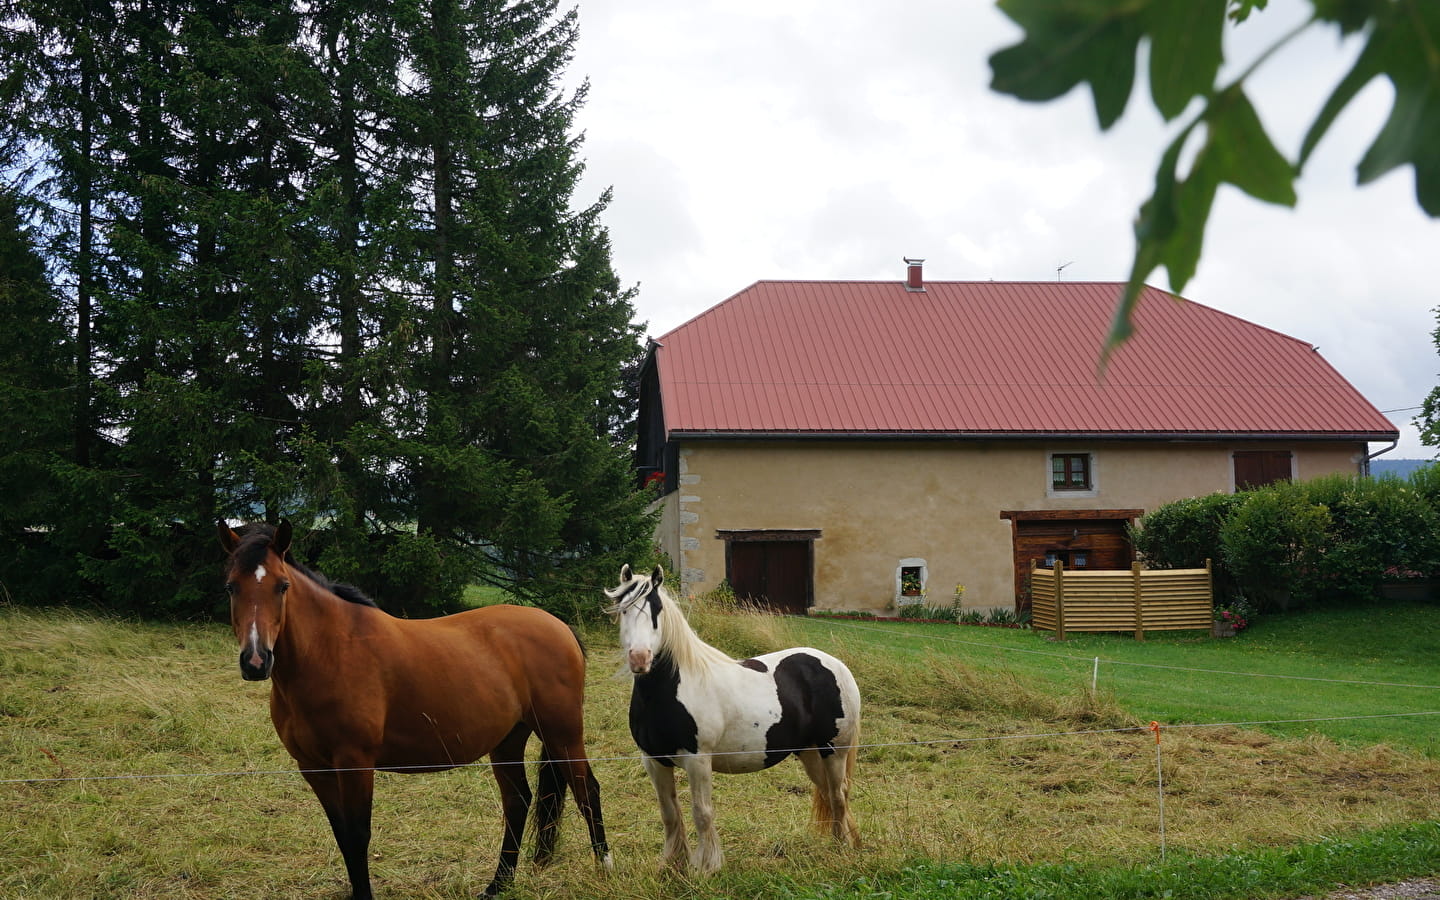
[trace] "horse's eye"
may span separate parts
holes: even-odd
[[[282,580],[277,583],[276,589],[278,593],[283,594],[290,588],[290,582],[287,580]]]
[[[224,589],[227,594],[233,597],[239,589],[235,582],[227,582]]]

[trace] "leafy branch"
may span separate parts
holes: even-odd
[[[1133,310],[1146,279],[1157,267],[1167,268],[1172,291],[1181,292],[1198,267],[1206,224],[1219,186],[1227,183],[1262,201],[1292,207],[1296,203],[1295,181],[1321,139],[1351,100],[1376,77],[1387,77],[1395,90],[1391,115],[1357,165],[1357,183],[1364,185],[1407,163],[1414,168],[1417,203],[1429,216],[1440,216],[1440,65],[1440,4],[1431,0],[1310,0],[1314,13],[1304,25],[1277,41],[1229,85],[1217,84],[1227,15],[1237,25],[1266,6],[1267,0],[998,0],[999,8],[1026,31],[1022,41],[991,56],[992,89],[1028,101],[1051,101],[1083,83],[1090,87],[1100,128],[1107,131],[1122,115],[1133,89],[1140,41],[1148,41],[1150,99],[1166,121],[1174,121],[1199,97],[1202,105],[1160,157],[1153,194],[1142,204],[1135,223],[1136,249],[1129,279],[1117,306],[1105,348],[1106,357],[1131,335]],[[1245,92],[1246,79],[1278,49],[1308,28],[1335,26],[1343,36],[1363,32],[1367,41],[1353,67],[1340,81],[1309,128],[1294,163],[1277,149]],[[1192,141],[1201,141],[1187,172],[1180,172],[1181,154]]]

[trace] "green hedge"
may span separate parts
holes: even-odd
[[[1169,503],[1149,513],[1131,533],[1135,547],[1147,564],[1156,568],[1196,567],[1211,559],[1215,572],[1217,599],[1225,603],[1243,598],[1262,611],[1321,601],[1357,602],[1374,598],[1384,580],[1432,576],[1440,572],[1440,469],[1430,466],[1416,472],[1408,479],[1331,476],[1304,482],[1282,482],[1234,494],[1216,494]]]

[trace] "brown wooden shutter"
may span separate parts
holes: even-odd
[[[1278,481],[1287,480],[1291,477],[1292,455],[1290,451],[1272,450],[1262,451],[1237,451],[1233,454],[1235,485],[1237,491],[1258,487]]]

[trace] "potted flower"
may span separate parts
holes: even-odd
[[[1212,634],[1217,637],[1231,637],[1248,627],[1249,610],[1247,606],[1241,602],[1215,607]]]
[[[904,596],[920,596],[923,589],[921,579],[918,572],[910,570],[902,571],[901,580],[901,594]]]

